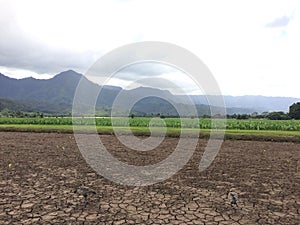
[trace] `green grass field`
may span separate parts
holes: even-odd
[[[130,130],[136,135],[150,135],[150,127],[154,135],[156,134],[161,135],[162,126],[167,126],[166,136],[173,137],[178,137],[182,129],[187,134],[193,136],[200,134],[200,137],[209,137],[211,130],[211,119],[199,119],[184,118],[181,123],[180,118],[169,118],[161,119],[157,118],[153,119],[149,118],[115,118],[113,122],[110,118],[81,118],[77,118],[73,121],[82,132],[92,132],[95,127],[90,125],[96,125],[97,132],[100,134],[113,134],[114,132],[113,127],[119,131],[119,132],[128,133],[128,129],[126,127],[130,126]],[[300,121],[294,120],[277,121],[264,119],[258,119],[240,120],[230,119],[226,121],[226,127],[225,138],[230,139],[257,140],[284,141],[295,141],[300,142]],[[40,132],[51,132],[72,133],[73,131],[72,118],[8,118],[0,117],[0,131],[17,131]]]

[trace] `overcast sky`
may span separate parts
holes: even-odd
[[[83,1],[53,0],[33,1],[0,0],[0,73],[17,78],[32,76],[38,78],[48,78],[62,71],[70,69],[83,73],[102,55],[117,47],[139,41],[160,41],[169,42],[183,47],[197,55],[209,68],[218,82],[223,94],[230,95],[255,95],[300,97],[300,1],[251,0],[247,1],[235,0],[218,1],[158,0],[112,0],[108,1],[92,0]],[[144,67],[138,66],[129,68],[111,82],[117,85],[130,83],[131,78],[152,76],[175,81],[186,87],[190,93],[198,93],[195,89],[181,72],[165,66],[148,65]]]

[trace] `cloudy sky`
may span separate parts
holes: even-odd
[[[255,95],[300,97],[299,85],[300,77],[300,1],[276,0],[227,1],[151,0],[112,0],[108,1],[94,0],[80,1],[72,0],[25,0],[0,0],[0,73],[16,78],[31,76],[38,78],[48,78],[62,71],[70,69],[83,73],[87,71],[99,57],[112,50],[123,45],[141,41],[161,41],[176,44],[196,54],[209,68],[215,77],[223,93],[229,95]],[[122,71],[117,79],[112,80],[112,84],[121,85],[126,85],[130,83],[131,78],[152,76],[177,82],[186,87],[190,93],[197,93],[197,89],[193,87],[184,74],[172,68],[165,66],[148,65],[138,66]]]

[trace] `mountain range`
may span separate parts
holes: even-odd
[[[100,86],[88,80],[82,75],[72,70],[68,70],[61,73],[50,79],[42,80],[31,78],[18,79],[10,78],[0,73],[0,111],[6,108],[10,110],[17,110],[31,112],[36,111],[54,114],[65,114],[71,112],[73,99],[78,83],[82,78],[90,91],[98,92]],[[175,95],[168,91],[154,88],[144,87],[139,87],[135,89],[125,90],[120,87],[114,86],[102,86],[101,98],[97,100],[96,108],[102,113],[109,113],[115,99],[120,92],[130,99],[135,96],[141,96],[146,93],[149,95],[161,96],[159,97],[148,97],[141,100],[135,104],[131,111],[136,114],[141,115],[157,114],[172,115],[177,115],[174,105],[185,108],[187,112],[190,106],[185,102],[185,96]],[[226,104],[228,114],[238,114],[269,111],[288,111],[290,105],[296,102],[300,102],[299,98],[278,97],[250,96],[223,96]],[[209,114],[210,111],[206,97],[203,95],[191,95],[190,97],[196,106],[199,115]],[[171,102],[164,100],[169,99]]]

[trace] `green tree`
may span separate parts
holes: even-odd
[[[1,112],[1,114],[5,117],[10,117],[12,113],[8,108],[4,108]]]
[[[242,120],[251,118],[250,117],[250,116],[246,114],[238,114],[237,117],[237,119],[241,119]]]
[[[298,103],[295,103],[289,107],[289,116],[294,119],[300,119],[300,102],[296,102]]]
[[[272,112],[270,113],[265,117],[271,120],[286,120],[290,119],[289,115],[281,111],[277,111],[279,112]]]
[[[259,113],[258,112],[254,112],[251,114],[251,118],[255,118],[258,117]]]

